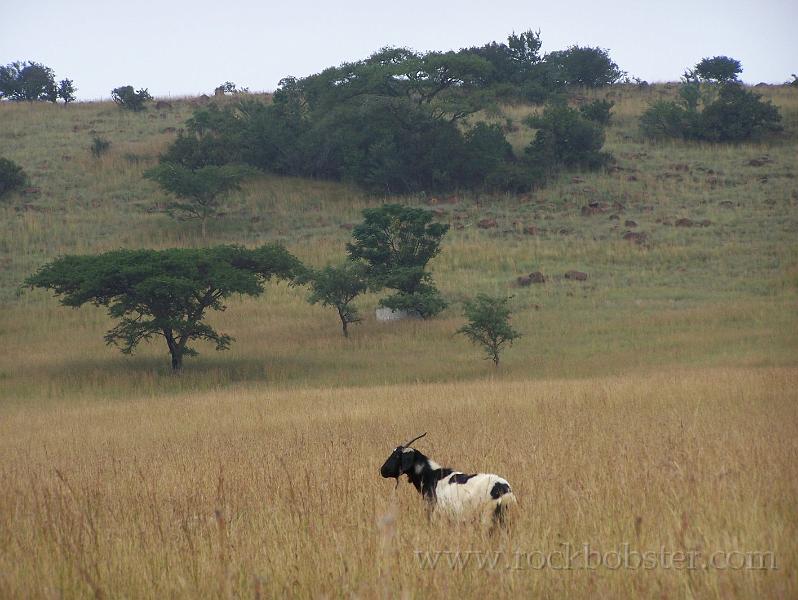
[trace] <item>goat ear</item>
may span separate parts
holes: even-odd
[[[412,468],[415,461],[415,451],[411,451],[409,452],[403,452],[401,455],[401,472],[404,473],[409,472]]]

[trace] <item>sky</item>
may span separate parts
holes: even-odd
[[[125,84],[147,89],[156,97],[212,94],[214,88],[228,80],[254,91],[273,91],[285,75],[302,77],[343,62],[361,59],[384,46],[404,46],[420,51],[456,49],[505,40],[512,31],[540,30],[545,52],[567,48],[572,44],[605,47],[622,70],[649,82],[678,80],[684,71],[706,56],[727,55],[742,61],[746,83],[782,83],[798,72],[798,0],[744,0],[586,1],[553,2],[486,0],[377,2],[373,1],[161,0],[0,0],[0,64],[29,59],[52,67],[57,79],[74,79],[79,100],[109,98],[111,89]]]

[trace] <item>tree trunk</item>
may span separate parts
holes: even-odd
[[[344,315],[342,315],[339,310],[339,316],[342,324],[342,328],[343,336],[347,338],[348,338],[348,324],[347,320]]]
[[[163,333],[167,343],[171,358],[171,364],[173,372],[178,372],[182,367],[182,360],[183,356],[182,347],[179,346],[174,339],[173,332],[169,329],[164,329]]]
[[[201,219],[201,235],[204,242],[206,238],[206,228],[207,216],[203,216]]]

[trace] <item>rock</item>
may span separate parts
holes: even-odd
[[[157,110],[172,109],[172,105],[171,103],[166,101],[161,100],[157,102],[156,101],[155,108]]]
[[[25,195],[35,195],[40,193],[41,189],[38,187],[29,187],[22,190],[22,194]]]
[[[481,220],[477,222],[477,227],[481,229],[489,229],[498,227],[498,223],[497,223],[496,219],[490,218],[486,218]]]
[[[340,225],[340,228],[346,230],[351,230],[354,228],[354,224],[350,223],[344,223]]]
[[[642,232],[627,232],[623,235],[623,239],[640,245],[645,244],[647,240],[647,235]]]
[[[464,225],[463,224],[458,222],[459,223],[455,223],[454,228],[456,230],[462,230],[464,229]]]
[[[638,225],[635,221],[631,220],[626,220],[625,223],[625,227],[634,228],[636,228]]]
[[[625,179],[629,182],[633,182],[638,181],[638,178],[634,175],[630,175]]]
[[[719,203],[719,207],[720,206],[724,208],[734,208],[734,204],[733,202],[728,200],[724,200]]]
[[[541,272],[531,272],[528,277],[531,283],[541,284],[546,282],[546,276]]]
[[[611,216],[610,214],[609,220],[614,221],[619,221],[620,217],[620,216],[616,214],[612,214]]]
[[[578,281],[584,281],[588,279],[588,273],[581,272],[574,270],[567,271],[564,276],[566,279]]]
[[[691,227],[695,224],[694,223],[691,219],[687,218],[681,218],[677,220],[676,219],[675,226],[678,227]]]
[[[576,177],[572,177],[572,183],[577,184],[584,183],[585,180],[583,178],[575,176]]]
[[[582,216],[590,216],[607,212],[607,207],[605,204],[597,202],[591,202],[587,205],[582,207],[581,212]]]
[[[697,222],[697,225],[701,227],[708,227],[712,225],[712,222],[708,219],[704,219],[702,220]]]
[[[675,171],[689,172],[689,165],[684,163],[677,163],[679,164],[675,164],[671,165],[671,169]]]
[[[516,280],[516,285],[519,287],[527,287],[531,285],[532,281],[533,280],[529,277],[525,276],[519,276]]]

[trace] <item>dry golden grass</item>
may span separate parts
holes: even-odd
[[[513,382],[487,379],[469,383],[280,391],[268,386],[229,386],[219,391],[154,399],[131,392],[127,398],[22,406],[6,411],[0,425],[0,594],[4,597],[453,597],[796,597],[798,463],[797,370],[699,369],[640,376]],[[427,523],[418,494],[404,480],[397,489],[376,472],[394,444],[425,429],[432,433],[418,446],[440,462],[471,471],[486,470],[506,475],[521,502],[509,531],[485,537],[476,528]],[[577,558],[571,570],[531,569],[540,562],[515,553],[553,552],[586,544],[600,553],[623,549],[693,553],[696,568],[612,569],[614,558],[604,567],[584,570]],[[416,551],[459,551],[503,552],[495,567],[479,568],[475,559],[460,569],[450,569],[443,558],[435,569],[421,567]],[[715,552],[771,552],[775,569],[698,568]]]

